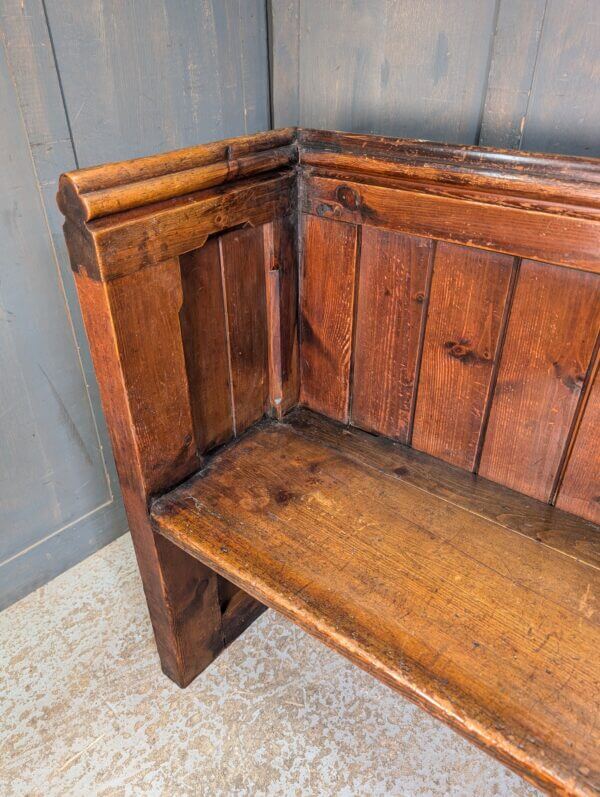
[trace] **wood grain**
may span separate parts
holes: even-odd
[[[374,436],[356,428],[344,426],[300,407],[287,415],[284,421],[309,439],[338,451],[343,449],[345,455],[364,465],[405,481],[436,496],[561,553],[579,560],[600,570],[600,535],[598,526],[568,513],[500,485],[382,436]]]
[[[299,393],[299,363],[297,315],[298,277],[294,227],[290,218],[283,218],[264,226],[265,270],[267,297],[267,317],[269,336],[269,368],[270,404],[272,412],[279,418],[292,407],[297,404]]]
[[[521,266],[505,341],[480,467],[482,475],[539,499],[549,500],[600,326],[600,278],[595,275],[575,272],[553,265],[524,261]]]
[[[153,504],[152,516],[163,534],[391,686],[395,688],[541,786],[574,794],[592,794],[600,780],[600,740],[597,727],[600,626],[590,599],[600,587],[599,572],[395,478],[361,465],[344,453],[308,439],[285,425],[266,423],[216,457],[208,470]]]
[[[365,224],[497,251],[542,261],[549,261],[573,268],[600,272],[600,227],[596,220],[531,211],[480,202],[469,202],[456,197],[440,196],[409,190],[400,191],[391,187],[318,177],[308,176],[304,178],[302,212],[326,218],[357,224]],[[350,196],[353,200],[349,203],[344,198]]]
[[[267,318],[263,230],[250,228],[226,233],[219,239],[226,306],[231,367],[231,385],[233,398],[235,434],[239,434],[265,413],[268,407],[269,383]]]
[[[600,372],[597,368],[591,387],[589,395],[567,464],[556,502],[557,506],[600,524]]]
[[[441,242],[437,244],[420,373],[412,443],[414,447],[468,470],[474,469],[492,384],[513,267],[513,259],[507,256]]]
[[[360,255],[352,388],[352,422],[361,427],[405,442],[409,440],[419,350],[427,303],[427,282],[434,245],[431,240],[382,231],[365,226],[362,231]]]
[[[202,452],[230,439],[233,434],[232,395],[231,391],[228,344],[228,335],[218,238],[208,240],[205,246],[180,257],[183,299],[180,314],[181,331],[185,357],[195,438],[198,449]]]
[[[354,226],[308,216],[304,221],[303,248],[300,294],[301,332],[301,386],[300,401],[310,407],[338,420],[348,420],[350,365],[351,359],[357,231]]]
[[[180,335],[176,330],[178,263],[168,262],[155,269],[156,281],[135,275],[108,286],[77,273],[76,279],[82,310],[108,424],[124,502],[163,671],[180,686],[185,686],[218,655],[222,648],[221,619],[218,600],[216,574],[167,541],[154,536],[147,509],[149,491],[175,482],[189,472],[190,455],[196,456],[192,437],[186,430],[192,422],[178,377],[183,361],[183,353],[173,349]],[[169,461],[178,445],[177,432],[185,434],[182,461]],[[146,323],[155,321],[154,335],[148,335]],[[164,290],[165,306],[156,306],[157,298]],[[152,398],[163,413],[156,413],[148,400]]]

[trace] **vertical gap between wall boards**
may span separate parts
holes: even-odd
[[[548,503],[554,505],[558,497],[578,433],[600,365],[600,331],[597,336],[594,348],[587,368],[585,377],[577,404],[566,440],[564,448],[553,484]]]
[[[407,433],[406,444],[412,447],[412,442],[419,384],[425,337],[428,317],[431,289],[434,271],[434,266],[437,249],[437,241],[432,240],[426,278],[424,304],[421,319],[415,368],[414,384],[412,393],[408,428]]]
[[[233,436],[237,437],[237,430],[233,381],[233,374],[231,352],[231,344],[226,282],[223,250],[222,246],[223,236],[221,235],[218,240],[219,260],[220,267],[225,324],[228,368],[230,401],[231,411]]]
[[[472,472],[477,474],[479,469],[497,383],[504,346],[511,315],[521,264],[521,258],[515,257],[513,263],[512,270],[505,302],[498,340],[496,346],[487,400],[485,405],[480,428]]]

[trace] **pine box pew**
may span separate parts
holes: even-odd
[[[285,129],[62,175],[58,199],[131,529],[163,671],[184,687],[268,606],[274,608],[550,793],[600,794],[600,351],[600,161],[306,130]]]

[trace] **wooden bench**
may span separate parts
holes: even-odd
[[[62,175],[58,199],[126,506],[163,670],[184,687],[267,607],[272,607],[451,726],[543,789],[562,794],[600,794],[600,375],[600,161],[317,131],[286,129]]]

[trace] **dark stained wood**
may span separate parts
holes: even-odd
[[[285,422],[309,439],[337,450],[343,449],[345,455],[364,465],[400,479],[541,544],[600,569],[600,531],[598,526],[469,472],[447,464],[436,458],[383,437],[377,436],[333,422],[321,415],[298,408],[286,416]]]
[[[115,344],[118,349],[119,363],[128,397],[128,416],[135,432],[137,450],[147,492],[155,493],[168,488],[188,475],[199,467],[201,459],[198,455],[190,404],[190,397],[181,332],[179,313],[182,303],[182,287],[179,261],[172,259],[155,266],[147,273],[137,272],[110,283],[105,290],[110,309]]]
[[[600,226],[595,219],[556,215],[485,203],[473,202],[454,197],[436,196],[421,192],[308,175],[304,180],[302,208],[304,213],[355,224],[365,224],[497,251],[542,261],[552,261],[572,268],[600,272]]]
[[[382,231],[365,226],[362,231],[359,271],[352,390],[352,422],[360,427],[406,442],[409,438],[420,342],[427,304],[427,281],[434,245],[431,240]]]
[[[190,183],[189,175],[202,168],[224,167],[224,177],[244,176],[235,165],[253,154],[262,153],[269,157],[269,153],[293,143],[294,129],[285,128],[222,141],[116,163],[99,165],[64,174],[60,177],[58,200],[59,207],[66,216],[77,216],[88,221],[98,216],[114,213],[129,207],[135,207],[164,198],[169,198],[194,191],[206,185]],[[97,196],[108,189],[115,189],[107,197],[120,197],[122,205],[115,208],[96,205],[91,197]],[[149,197],[138,189],[150,183],[153,187]],[[169,189],[166,193],[159,190],[162,184],[155,181],[162,179]],[[269,163],[266,168],[273,168]]]
[[[234,432],[238,435],[267,411],[269,396],[268,347],[266,297],[263,230],[250,228],[226,233],[219,239],[227,313],[228,333],[231,367],[231,380],[234,410]]]
[[[531,261],[522,261],[509,322],[481,460],[480,473],[486,477],[542,500],[549,501],[600,326],[600,277]]]
[[[600,627],[589,600],[600,587],[598,571],[398,479],[359,464],[355,459],[306,437],[284,424],[267,422],[215,457],[208,469],[155,503],[151,513],[160,531],[183,548],[434,714],[541,786],[576,794],[592,794],[600,782],[600,737],[597,729]]]
[[[203,247],[184,255],[180,259],[182,277],[183,295],[180,317],[195,437],[199,450],[204,451],[230,439],[233,433],[227,323],[226,319],[218,238],[213,238]]]
[[[152,264],[203,246],[208,236],[225,231],[230,228],[249,224],[256,227],[269,222],[275,217],[289,213],[295,184],[289,172],[273,177],[240,181],[226,186],[209,189],[185,196],[91,221],[80,231],[87,241],[87,246],[79,251],[83,258],[74,266],[83,269],[92,277],[108,281]]]
[[[542,787],[564,794],[594,794],[598,784],[598,618],[595,606],[600,570],[600,528],[562,509],[598,519],[598,386],[594,371],[600,316],[600,271],[600,170],[598,162],[324,132],[283,130],[178,153],[71,173],[62,180],[59,201],[67,217],[65,230],[112,439],[121,485],[164,671],[184,686],[270,604]],[[350,422],[389,436],[381,437],[344,425]],[[436,458],[387,438],[411,441]],[[293,408],[299,402],[336,420]]]
[[[265,269],[267,300],[267,317],[269,333],[269,369],[270,405],[273,413],[280,418],[288,410],[297,404],[299,393],[299,365],[297,311],[297,285],[298,281],[297,262],[294,241],[294,230],[290,219],[279,219],[264,227]]]
[[[469,470],[474,469],[496,362],[514,261],[508,256],[440,242],[436,249],[416,407],[412,443],[414,447]]]
[[[170,405],[157,405],[163,413],[155,413],[152,427],[152,410],[139,389],[149,373],[153,375],[149,388],[154,391],[177,369],[183,355],[172,348],[179,338],[174,329],[176,306],[169,307],[169,295],[177,296],[177,262],[169,262],[147,273],[142,281],[137,274],[106,286],[81,274],[76,274],[78,292],[114,453],[123,497],[163,671],[180,686],[185,686],[214,659],[222,647],[221,620],[218,599],[216,574],[167,541],[154,536],[147,511],[147,491],[165,483],[168,471],[166,463],[159,461],[161,441],[165,444],[164,456],[172,455],[177,436],[169,434],[174,430],[186,431],[172,413],[181,413],[186,426],[191,420],[182,389],[174,378]],[[189,472],[189,452],[194,451],[193,438],[185,447],[184,467],[172,462],[173,483]],[[157,293],[164,292],[165,305],[152,320],[145,314],[156,309]],[[153,335],[148,334],[147,323],[156,322]],[[142,329],[135,328],[140,314],[144,316]],[[139,376],[145,366],[147,374]]]
[[[324,413],[335,419],[344,421],[348,419],[349,388],[354,304],[355,270],[357,247],[357,231],[354,226],[308,216],[304,219],[303,252],[300,293],[301,333],[301,386],[300,401],[313,409]]]
[[[596,364],[596,371],[592,378],[590,392],[566,467],[565,472],[555,505],[600,524],[600,371],[598,367],[599,355]]]
[[[281,410],[284,414],[298,403],[300,386],[298,317],[298,277],[297,230],[294,221],[289,217],[283,217],[273,222],[274,260],[273,264],[278,274],[279,291],[280,349],[282,401]]]

